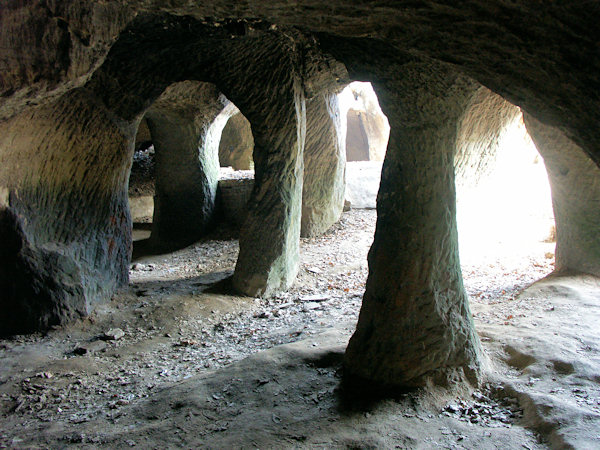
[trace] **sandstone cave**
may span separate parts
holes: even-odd
[[[600,248],[600,139],[596,119],[600,110],[599,2],[526,1],[268,2],[199,2],[6,0],[0,7],[0,442],[2,448],[527,448],[600,448]],[[534,238],[526,234],[526,217],[551,204],[553,226]],[[501,232],[521,239],[516,246],[491,245]],[[502,200],[523,199],[521,210],[503,209]],[[497,196],[484,183],[498,173]],[[536,172],[521,172],[518,159],[529,161]],[[470,247],[462,236],[482,238]],[[525,200],[545,191],[545,200]],[[523,250],[527,239],[536,251]],[[504,158],[509,146],[515,159]]]

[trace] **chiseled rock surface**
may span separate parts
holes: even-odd
[[[23,332],[47,327],[89,313],[93,305],[110,297],[115,290],[128,283],[128,268],[131,249],[131,221],[127,205],[127,172],[133,153],[134,124],[116,121],[95,95],[85,89],[77,89],[55,101],[35,108],[1,124],[0,141],[3,162],[0,166],[0,179],[10,192],[6,217],[12,217],[15,223],[1,233],[2,242],[15,241],[14,228],[19,229],[19,244],[7,249],[9,261],[17,261],[19,276],[14,275],[15,266],[8,263],[0,265],[1,278],[5,282],[0,300],[5,308],[21,313],[4,315],[8,320],[7,326],[1,328]]]
[[[91,73],[101,65],[114,44],[128,34],[127,26],[147,20],[153,14],[157,20],[153,36],[163,45],[177,37],[161,40],[161,29],[169,28],[169,14],[178,14],[181,20],[234,19],[227,27],[233,36],[244,28],[251,32],[252,23],[248,18],[259,19],[282,26],[299,26],[306,30],[348,38],[368,37],[388,41],[398,50],[408,50],[450,63],[540,119],[560,128],[598,162],[600,158],[597,132],[591,124],[599,122],[598,100],[594,93],[600,80],[600,62],[596,53],[598,10],[586,2],[533,2],[522,0],[508,4],[500,0],[481,0],[465,5],[442,0],[400,1],[390,5],[363,1],[349,2],[338,0],[324,3],[313,0],[305,0],[292,4],[281,1],[252,0],[236,4],[223,0],[191,4],[181,0],[162,5],[150,0],[136,0],[105,3],[65,0],[46,7],[32,1],[23,2],[9,1],[0,12],[0,47],[3,53],[0,83],[2,117],[9,117],[32,102],[40,101],[51,93],[59,95],[71,87],[83,85]],[[181,63],[195,53],[182,54]],[[386,58],[378,63],[383,67],[391,61]],[[143,72],[153,74],[161,68],[155,65],[155,71]]]
[[[331,225],[338,221],[343,209],[345,180],[345,115],[340,109],[337,94],[324,94],[316,97],[307,102],[307,130],[304,161],[304,182],[302,196],[302,211],[301,236],[310,237],[319,235],[326,231]]]
[[[357,330],[346,355],[347,372],[383,385],[412,386],[465,374],[472,381],[478,377],[478,350],[458,264],[453,167],[457,131],[472,94],[483,84],[544,123],[558,128],[598,165],[600,159],[599,104],[598,9],[590,2],[549,2],[476,0],[468,4],[437,0],[385,2],[304,0],[297,2],[250,0],[246,2],[174,0],[163,5],[151,0],[37,2],[9,0],[0,10],[0,191],[11,225],[2,229],[0,242],[16,242],[2,259],[23,264],[25,281],[13,278],[11,264],[0,265],[0,278],[5,284],[3,303],[26,310],[25,326],[41,328],[85,312],[92,303],[105,300],[127,282],[131,245],[131,221],[127,205],[127,181],[139,122],[149,108],[171,84],[185,81],[213,83],[250,121],[255,141],[255,185],[240,240],[240,253],[232,284],[247,295],[265,295],[290,286],[297,274],[308,101],[354,80],[372,80],[392,129],[379,195],[377,232],[369,260],[371,271]],[[41,313],[29,311],[29,285],[49,300]]]
[[[360,380],[375,380],[378,387],[421,386],[431,381],[443,384],[463,379],[476,383],[480,373],[480,345],[474,329],[466,293],[464,289],[459,263],[453,164],[457,135],[457,125],[470,98],[478,87],[474,83],[457,74],[450,74],[440,65],[416,61],[408,55],[394,79],[384,79],[385,74],[380,75],[381,82],[375,86],[383,110],[389,119],[391,127],[390,142],[383,169],[377,207],[378,219],[373,245],[369,254],[369,277],[356,331],[350,341],[345,357],[345,373]]]

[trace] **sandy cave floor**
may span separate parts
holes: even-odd
[[[323,237],[302,240],[300,274],[292,290],[271,299],[236,297],[214,288],[214,284],[232,274],[239,246],[223,233],[172,254],[147,257],[132,264],[130,286],[86,319],[43,335],[22,336],[0,341],[0,447],[29,448],[86,447],[199,448],[542,448],[553,447],[600,448],[600,281],[588,276],[551,277],[529,286],[552,271],[552,244],[534,243],[530,248],[500,252],[497,259],[481,254],[463,257],[463,274],[488,365],[485,382],[478,391],[429,389],[408,393],[393,399],[366,401],[341,385],[343,351],[355,325],[367,275],[366,256],[373,237],[376,211],[352,210]],[[106,332],[119,327],[125,334],[116,340],[107,339]]]

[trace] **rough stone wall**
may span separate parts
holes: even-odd
[[[480,87],[469,103],[459,126],[457,149],[455,160],[456,179],[458,184],[475,184],[493,168],[499,145],[508,126],[521,115],[520,109],[485,87]]]
[[[91,92],[79,88],[54,102],[32,109],[1,124],[0,141],[0,184],[8,195],[1,240],[13,243],[4,249],[0,270],[3,314],[0,326],[4,333],[44,328],[89,313],[93,304],[111,295],[114,289],[128,283],[128,266],[131,249],[131,221],[127,208],[127,173],[133,153],[133,141],[137,124],[118,121]]]
[[[543,157],[551,187],[556,230],[555,270],[582,272],[600,276],[600,169],[577,145],[556,128],[545,125],[529,115],[524,115],[527,129],[539,152]]]
[[[197,82],[181,82],[171,86],[161,95],[147,112],[146,116],[154,144],[156,164],[156,193],[154,199],[154,212],[151,242],[153,246],[163,248],[172,248],[194,242],[213,224],[217,186],[219,177],[218,146],[221,132],[230,115],[235,112],[235,107],[221,95],[214,85]]]
[[[222,167],[230,166],[236,170],[249,170],[254,168],[253,156],[254,142],[250,123],[241,113],[237,113],[230,118],[223,130],[219,147],[219,162]]]
[[[340,110],[337,94],[324,94],[311,99],[307,104],[307,131],[304,162],[304,184],[302,196],[301,236],[308,237],[320,235],[338,220],[342,212],[344,203],[345,175],[345,125],[346,121],[345,114]]]
[[[346,148],[346,155],[347,161],[370,161],[369,146],[369,142],[365,128],[365,126],[361,116],[361,112],[354,109],[349,109],[347,115],[347,125]]]

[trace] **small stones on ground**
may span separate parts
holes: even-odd
[[[181,339],[176,343],[172,345],[175,347],[189,347],[199,345],[199,344],[196,340],[190,339]]]
[[[99,363],[97,371],[84,374],[73,368],[71,373],[43,366],[18,376],[17,392],[6,401],[23,422],[27,421],[38,426],[41,422],[76,423],[93,420],[106,414],[112,419],[127,405],[149,396],[164,385],[213,370],[257,352],[279,345],[305,339],[343,321],[349,334],[353,331],[363,295],[368,272],[366,263],[368,247],[372,241],[375,222],[375,211],[354,210],[320,238],[302,239],[301,251],[305,269],[299,275],[301,281],[287,292],[279,293],[272,298],[249,299],[245,309],[238,310],[212,303],[202,306],[198,297],[182,306],[175,300],[214,283],[214,274],[233,273],[238,247],[237,241],[206,241],[164,260],[156,260],[155,264],[136,263],[131,266],[131,285],[127,296],[116,296],[111,305],[113,317],[98,315],[91,327],[97,335],[92,341],[68,336],[69,328],[56,327],[48,336],[20,341],[0,341],[0,352],[6,360],[14,355],[15,349],[29,343],[49,343],[59,349],[57,359],[70,358],[73,346],[77,345],[75,354],[94,356],[87,361],[72,361],[76,364]],[[466,285],[473,300],[480,303],[494,303],[494,308],[478,315],[477,320],[505,320],[518,306],[503,300],[512,299],[520,287],[540,277],[541,269],[534,269],[523,277],[497,269],[473,269],[466,271]],[[505,422],[519,417],[518,401],[498,401],[498,407],[491,406],[487,395],[475,393],[472,401],[452,401],[441,414],[484,426],[506,426]],[[260,390],[275,389],[278,380],[258,376],[253,388]],[[403,416],[412,421],[427,421],[425,414],[406,411]],[[321,403],[323,399],[320,393],[306,398],[308,404]],[[228,399],[221,394],[213,402],[225,405]],[[215,423],[215,431],[227,429],[228,424]],[[275,390],[274,396],[287,396],[287,392]],[[126,321],[131,310],[135,313],[131,322]],[[299,435],[291,438],[303,441],[308,437]],[[501,277],[502,283],[494,283],[493,277]],[[527,304],[524,299],[519,306],[523,311]],[[505,302],[511,310],[501,310]],[[502,286],[493,292],[489,286]],[[186,316],[186,322],[179,322],[180,317]],[[0,383],[9,378],[3,375]]]
[[[114,328],[109,330],[104,333],[104,339],[107,340],[118,340],[124,337],[125,333],[122,329],[118,328]]]
[[[331,296],[324,294],[312,294],[314,295],[309,295],[300,297],[300,301],[305,302],[321,302],[325,301],[330,300]]]
[[[518,407],[518,400],[511,398],[502,399],[501,403],[493,399],[489,396],[479,391],[474,391],[473,396],[476,401],[459,400],[455,402],[448,403],[442,411],[443,415],[456,418],[456,419],[474,424],[478,424],[489,427],[508,426],[517,418],[522,416],[523,412]]]
[[[153,264],[149,264],[145,265],[140,263],[134,263],[131,267],[132,272],[133,271],[151,271],[155,270],[156,266]]]
[[[303,306],[305,310],[313,310],[317,309],[322,308],[322,305],[320,303],[314,302],[308,302],[303,305]]]
[[[101,340],[95,340],[95,341],[83,343],[78,345],[73,351],[73,353],[80,356],[92,354],[100,352],[106,348],[107,344]]]
[[[52,378],[53,378],[53,374],[50,372],[39,372],[41,373],[36,373],[36,377],[49,379]]]

